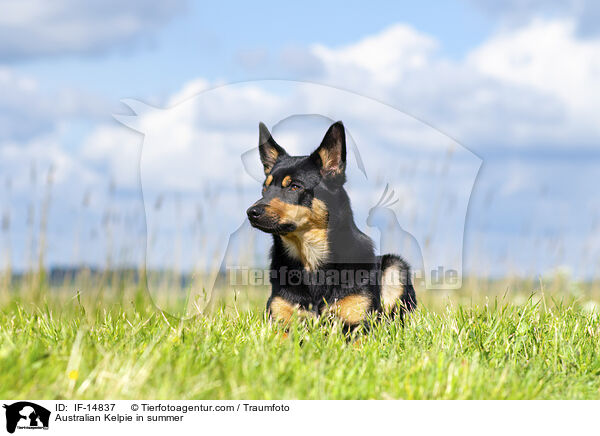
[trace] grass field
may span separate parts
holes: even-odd
[[[540,287],[522,283],[522,288],[503,293],[420,295],[422,303],[403,328],[397,321],[374,325],[369,333],[348,341],[336,326],[328,323],[293,324],[286,338],[281,328],[268,322],[263,315],[264,296],[232,299],[214,313],[181,322],[157,311],[143,290],[132,288],[109,296],[105,291],[76,294],[69,290],[41,289],[25,292],[16,287],[3,290],[0,317],[0,398],[65,399],[147,398],[152,399],[560,399],[600,399],[600,318],[593,302],[587,295],[558,297]]]

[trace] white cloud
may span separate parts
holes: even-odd
[[[427,68],[432,53],[437,46],[437,42],[428,36],[417,32],[409,25],[395,25],[376,35],[367,37],[356,43],[337,49],[332,49],[322,45],[315,45],[311,51],[323,62],[327,76],[333,77],[346,77],[350,76],[350,80],[363,80],[376,83],[380,86],[388,86],[400,83],[408,71]]]
[[[112,179],[120,187],[131,187],[137,185],[139,178],[139,161],[142,139],[139,134],[126,129],[115,128],[114,126],[103,125],[98,127],[85,138],[78,157],[82,165],[92,168]]]
[[[11,2],[3,2],[0,18],[0,59],[11,60],[53,55],[98,53],[120,45],[136,41],[162,26],[183,9],[184,0],[151,1],[136,0],[124,2],[113,0],[95,0],[83,2],[75,0],[61,0],[49,2],[42,0],[22,0]]]
[[[181,104],[185,99],[191,98],[195,96],[201,92],[207,90],[211,86],[209,82],[202,78],[197,78],[188,82],[183,85],[181,90],[176,92],[168,98],[166,105],[167,108],[174,105]]]
[[[25,141],[0,141],[0,172],[4,180],[10,181],[11,188],[14,193],[25,196],[31,186],[31,172],[25,169],[33,168],[32,172],[37,173],[36,179],[43,178],[51,169],[53,185],[60,187],[61,191],[65,194],[84,186],[90,186],[96,184],[102,179],[102,175],[95,171],[83,162],[78,154],[65,149],[64,145],[65,139],[62,129],[57,130]],[[77,180],[76,186],[72,183]],[[69,199],[69,194],[64,197]]]
[[[0,67],[0,94],[3,98],[0,102],[0,140],[27,141],[39,135],[50,133],[57,128],[59,121],[67,119],[72,123],[77,120],[88,119],[97,119],[107,114],[109,106],[102,98],[79,91],[67,88],[63,88],[55,92],[47,92],[34,78],[22,75],[7,67]]]
[[[598,23],[600,16],[600,4],[594,0],[506,0],[501,2],[494,0],[469,0],[475,7],[485,12],[491,17],[499,19],[501,26],[509,29],[513,29],[526,26],[532,21],[540,18],[546,20],[569,18],[575,23],[575,29],[578,36],[587,37],[598,35],[599,30]]]
[[[585,145],[598,140],[600,133],[594,118],[600,95],[600,40],[579,40],[574,34],[572,21],[537,21],[517,30],[499,33],[472,50],[463,60],[450,60],[436,53],[437,41],[407,26],[395,26],[350,45],[338,48],[314,47],[311,52],[320,59],[327,73],[320,79],[326,83],[378,98],[425,120],[481,152],[488,147],[513,147]]]
[[[504,31],[493,37],[471,52],[466,62],[480,72],[501,81],[536,90],[559,100],[568,114],[565,122],[573,127],[571,134],[585,126],[587,134],[600,134],[596,115],[600,98],[600,39],[578,39],[575,34],[575,23],[571,18],[551,21],[534,20],[529,26],[513,31]]]

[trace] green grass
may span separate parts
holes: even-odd
[[[262,297],[242,308],[230,302],[228,309],[182,322],[164,317],[140,294],[120,296],[118,302],[96,297],[85,300],[47,291],[34,299],[15,293],[4,297],[0,314],[0,398],[63,399],[147,398],[156,399],[558,399],[600,399],[600,322],[598,313],[573,299],[568,303],[560,303],[538,293],[518,304],[514,298],[498,297],[490,300],[453,302],[451,294],[436,305],[427,299],[402,327],[398,322],[386,322],[374,325],[369,333],[348,341],[336,326],[329,322],[293,325],[286,338],[279,326],[269,323],[262,312]]]

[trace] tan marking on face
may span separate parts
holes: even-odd
[[[297,227],[294,231],[281,236],[283,242],[287,252],[291,256],[300,260],[307,270],[314,270],[327,259],[329,252],[327,234],[328,212],[326,206],[321,200],[313,199],[312,207],[288,204],[275,197],[266,208],[266,213],[272,215],[280,224],[293,223]]]
[[[287,323],[291,320],[293,316],[297,316],[300,318],[308,318],[316,316],[314,313],[300,308],[299,304],[293,304],[280,297],[274,297],[270,304],[269,308],[271,315],[275,320],[280,321]]]
[[[273,176],[272,175],[268,175],[267,179],[266,177],[265,185],[268,187],[271,183],[273,179]]]
[[[291,176],[287,175],[286,175],[282,181],[282,187],[284,187],[284,188],[289,186],[292,180]]]
[[[334,303],[324,308],[323,313],[330,313],[335,315],[340,318],[349,325],[355,325],[365,320],[372,304],[370,299],[363,295],[350,295],[334,302]]]
[[[382,305],[385,312],[390,314],[400,301],[405,291],[405,287],[402,278],[401,270],[395,265],[391,265],[383,271],[382,279],[381,292]]]
[[[317,228],[327,228],[328,216],[327,206],[320,200],[314,198],[311,207],[291,204],[285,202],[278,198],[273,198],[266,207],[266,212],[274,217],[281,223],[292,223],[296,225],[296,231],[304,231]]]

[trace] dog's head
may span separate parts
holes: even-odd
[[[318,148],[310,156],[290,156],[272,137],[266,126],[260,122],[259,129],[259,149],[265,175],[262,192],[262,197],[247,210],[248,218],[252,226],[265,232],[282,235],[298,231],[327,227],[329,212],[328,198],[342,187],[345,181],[346,151],[345,131],[342,122],[337,122],[330,126]]]

